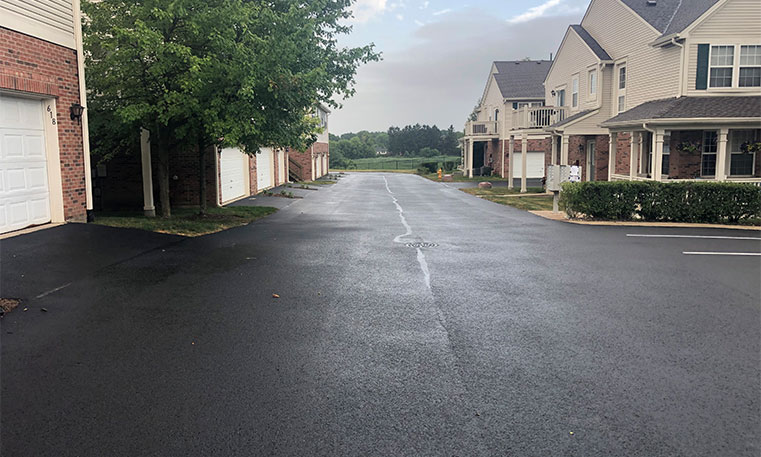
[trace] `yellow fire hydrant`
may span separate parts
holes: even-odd
[[[443,171],[442,168],[439,168],[438,171],[438,179],[440,180],[442,179],[442,175]]]

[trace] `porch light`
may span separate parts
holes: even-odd
[[[71,121],[76,120],[80,123],[81,123],[81,119],[83,114],[84,108],[81,104],[77,103],[75,103],[71,105],[70,110],[70,117]]]
[[[584,150],[584,146],[583,144],[579,144],[578,147],[579,152],[583,152]]]

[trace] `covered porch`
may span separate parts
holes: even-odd
[[[602,124],[610,131],[609,180],[649,180],[665,182],[686,181],[749,182],[761,185],[761,97],[735,97],[686,97],[645,103]],[[651,115],[644,117],[645,112]]]

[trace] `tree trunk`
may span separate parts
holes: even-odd
[[[199,214],[202,215],[206,214],[207,207],[206,184],[206,152],[204,146],[200,140],[198,145],[199,153]]]
[[[171,217],[171,211],[169,183],[170,183],[169,172],[169,141],[167,133],[163,131],[157,126],[156,130],[158,139],[158,168],[159,190],[159,201],[161,209],[161,216],[165,218]]]

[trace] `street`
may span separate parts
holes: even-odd
[[[2,293],[26,294],[23,307],[7,314],[0,325],[2,456],[188,456],[317,455],[498,456],[757,456],[761,450],[761,256],[761,231],[587,226],[553,221],[473,197],[447,185],[404,174],[355,172],[251,225],[197,238],[133,234],[135,249],[114,260],[97,263],[105,248],[92,251],[93,260],[58,258],[59,265],[34,264],[26,237],[52,237],[85,226],[69,225],[1,241]],[[15,265],[48,271],[41,283],[23,282]],[[120,230],[100,227],[118,245]]]

